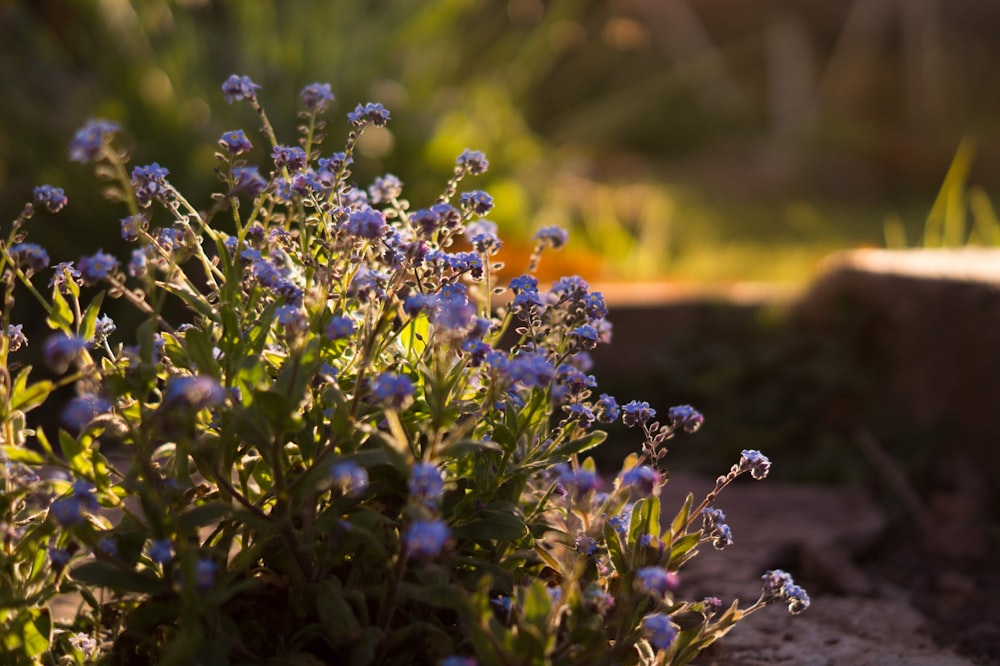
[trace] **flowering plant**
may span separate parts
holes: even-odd
[[[697,431],[703,417],[690,406],[672,407],[661,424],[648,403],[595,395],[587,351],[611,339],[604,298],[575,276],[543,289],[533,275],[544,250],[565,244],[565,231],[542,228],[525,274],[497,286],[499,238],[487,218],[493,200],[482,190],[458,191],[464,179],[487,171],[487,159],[476,150],[462,153],[439,199],[413,211],[397,178],[387,173],[362,190],[350,181],[353,150],[363,131],[390,120],[381,104],[357,105],[343,151],[321,156],[331,86],[317,83],[302,90],[300,145],[279,144],[249,78],[233,76],[222,87],[227,99],[253,106],[272,160],[264,172],[244,160],[255,148],[243,130],[227,131],[218,143],[220,189],[206,211],[195,208],[168,182],[169,170],[155,163],[127,170],[116,122],[91,120],[70,143],[70,159],[92,165],[129,212],[121,222],[122,238],[137,245],[125,267],[103,250],[51,269],[48,296],[35,281],[50,264],[46,250],[26,240],[28,220],[39,210],[56,213],[67,201],[59,187],[39,186],[0,248],[4,301],[0,346],[0,406],[3,472],[0,488],[0,651],[4,663],[188,664],[193,663],[687,663],[746,614],[778,600],[797,613],[809,600],[784,571],[767,572],[761,597],[750,607],[679,598],[679,570],[705,541],[721,549],[733,540],[715,498],[739,474],[764,478],[771,463],[749,450],[698,506],[691,495],[670,521],[661,523],[659,491],[667,479],[666,443],[677,431]],[[620,419],[643,434],[642,450],[629,456],[605,492],[592,460],[579,457],[606,437],[595,425]],[[53,333],[42,344],[49,379],[16,360],[28,341],[21,325],[9,321],[16,291],[24,289],[42,305]],[[57,428],[29,428],[26,416],[60,387],[75,387]],[[102,308],[107,298],[125,299],[141,312],[143,323],[124,340]],[[50,606],[58,596],[75,594],[77,611],[58,618]]]

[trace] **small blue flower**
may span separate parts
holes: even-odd
[[[12,261],[20,268],[29,274],[41,271],[49,265],[49,256],[45,249],[38,245],[33,243],[18,243],[9,247],[9,254]]]
[[[653,613],[645,617],[642,621],[642,628],[645,636],[653,647],[658,650],[665,650],[669,648],[677,636],[678,630],[676,626],[672,624],[669,615],[658,613]]]
[[[738,464],[738,470],[740,473],[750,471],[752,478],[756,480],[761,480],[767,476],[771,467],[771,461],[759,451],[755,450],[743,450],[741,454],[741,458]]]
[[[459,198],[459,203],[464,210],[470,211],[480,216],[488,214],[493,207],[493,199],[488,193],[478,190],[462,193]]]
[[[54,569],[58,571],[64,568],[69,562],[72,556],[68,550],[64,549],[50,547],[48,550],[49,557]]]
[[[540,229],[534,234],[533,239],[544,245],[548,245],[554,249],[558,249],[565,245],[568,240],[568,232],[563,228],[556,226],[547,226]]]
[[[709,616],[716,614],[722,609],[722,601],[717,597],[711,596],[709,597],[705,597],[702,601],[702,612]]]
[[[622,407],[623,417],[624,424],[628,427],[643,426],[650,420],[655,417],[656,413],[654,409],[650,408],[648,402],[641,402],[633,400]]]
[[[28,339],[22,330],[23,324],[14,325],[12,324],[7,327],[8,348],[10,352],[17,352],[20,348],[28,346]]]
[[[399,178],[392,174],[386,174],[382,176],[375,178],[368,190],[372,204],[387,203],[402,196],[403,185]]]
[[[797,585],[792,584],[785,587],[784,592],[784,601],[788,603],[788,607],[789,613],[795,615],[800,613],[807,609],[810,605],[810,598],[804,589]]]
[[[597,331],[593,326],[587,325],[583,325],[572,329],[569,333],[569,337],[577,343],[579,347],[585,350],[591,350],[596,349],[599,339]]]
[[[523,274],[510,280],[510,289],[516,293],[525,292],[537,292],[538,288],[538,280],[535,276]]]
[[[133,169],[131,176],[131,184],[135,194],[137,203],[144,208],[148,207],[154,200],[167,204],[174,198],[174,194],[166,178],[170,171],[155,162],[145,166],[138,166]]]
[[[250,151],[253,147],[243,130],[233,130],[224,133],[219,140],[219,146],[231,155],[236,156],[244,154]]]
[[[75,497],[67,497],[54,501],[49,508],[49,513],[62,527],[70,527],[82,523],[84,519],[80,502]]]
[[[271,156],[274,161],[276,168],[280,169],[286,167],[291,171],[297,171],[302,169],[306,165],[307,157],[303,148],[296,146],[290,146],[278,145],[273,150]]]
[[[299,335],[308,330],[308,318],[304,309],[294,304],[287,304],[277,308],[276,313],[276,323],[283,328],[285,333],[292,336]]]
[[[585,534],[581,534],[576,537],[575,541],[576,549],[588,555],[593,555],[597,550],[597,543],[595,539]]]
[[[589,492],[596,490],[600,483],[600,480],[596,473],[591,470],[584,468],[575,469],[566,463],[559,463],[552,468],[558,474],[560,481],[564,488],[575,490],[577,496],[581,496]]]
[[[226,400],[227,394],[225,390],[214,378],[204,375],[195,375],[191,376],[174,376],[169,379],[163,393],[163,400],[161,406],[165,409],[176,410],[180,409],[199,410],[219,405]]]
[[[119,557],[119,552],[117,542],[113,536],[105,536],[100,539],[95,546],[94,553],[108,557],[116,558]]]
[[[173,559],[174,553],[171,540],[166,538],[153,540],[147,548],[147,554],[154,563],[160,564],[164,564],[169,562]]]
[[[345,495],[357,495],[363,493],[368,486],[369,482],[369,477],[366,469],[351,461],[335,463],[331,469],[331,477],[333,487],[337,488]]]
[[[267,182],[260,174],[256,166],[248,166],[244,167],[236,167],[232,169],[233,181],[232,195],[239,194],[244,194],[251,198],[255,198],[261,194],[267,187]]]
[[[222,88],[226,101],[231,104],[235,101],[248,100],[256,100],[256,90],[260,89],[259,85],[254,83],[248,76],[241,76],[233,74],[223,83]]]
[[[68,369],[70,365],[87,346],[87,342],[77,336],[71,336],[64,333],[56,333],[48,338],[44,344],[43,351],[43,357],[51,370],[57,374],[62,374]]]
[[[679,577],[676,573],[668,571],[661,567],[652,566],[640,568],[636,572],[636,585],[640,592],[657,595],[661,597],[669,592],[676,590],[679,584]]]
[[[347,231],[352,235],[369,240],[375,240],[381,237],[387,229],[385,218],[381,212],[369,207],[365,207],[351,213],[348,220],[347,227]]]
[[[122,239],[128,242],[134,242],[138,240],[140,230],[144,229],[146,225],[146,219],[141,215],[132,215],[120,220],[121,228],[121,235]]]
[[[321,113],[326,110],[328,104],[334,100],[334,96],[329,83],[323,83],[315,82],[306,86],[300,91],[299,96],[304,108],[308,111]]]
[[[214,561],[206,558],[199,558],[195,565],[195,577],[198,588],[204,590],[211,587],[214,581],[218,566]]]
[[[76,264],[84,283],[90,285],[109,278],[118,268],[118,260],[113,256],[100,250],[93,255],[82,257]]]
[[[442,496],[444,487],[442,473],[436,466],[430,463],[420,462],[413,466],[407,485],[411,497],[434,505]]]
[[[635,465],[621,475],[623,485],[639,488],[642,492],[647,493],[651,492],[656,486],[662,482],[662,475],[653,468],[647,465]]]
[[[37,207],[42,207],[51,213],[58,213],[68,202],[63,189],[46,184],[38,186],[33,189],[33,205]]]
[[[127,269],[130,276],[138,278],[145,276],[148,269],[148,257],[145,249],[137,249],[132,252]]]
[[[354,321],[349,317],[340,315],[342,316],[334,316],[327,325],[325,331],[326,337],[330,340],[346,339],[351,337],[355,331]]]
[[[417,520],[408,526],[403,536],[404,550],[409,558],[429,559],[439,555],[450,537],[450,530],[444,522],[439,520]]]
[[[120,125],[116,122],[99,119],[91,119],[80,129],[76,132],[69,146],[69,160],[85,164],[97,161],[103,154],[105,143],[120,129]]]
[[[521,352],[511,359],[507,369],[507,373],[511,380],[528,388],[538,387],[542,389],[551,383],[555,374],[555,370],[551,362],[543,355],[536,352]]]
[[[412,399],[415,388],[412,382],[408,377],[389,372],[385,372],[376,377],[372,384],[371,392],[374,400],[394,409],[404,409]]]
[[[690,405],[681,405],[669,407],[667,417],[675,427],[681,427],[685,432],[692,433],[698,430],[704,422],[704,416]]]
[[[611,423],[616,422],[620,414],[620,409],[614,397],[607,394],[601,394],[595,408],[597,420],[602,423]]]
[[[106,314],[102,314],[95,322],[95,329],[94,336],[91,342],[92,346],[103,345],[110,335],[116,331],[116,326],[114,321]]]
[[[354,111],[348,114],[348,120],[356,127],[362,127],[370,123],[377,127],[384,127],[390,119],[390,115],[389,111],[385,109],[381,103],[373,103],[369,102],[364,105],[357,105]]]
[[[439,664],[439,666],[478,666],[478,663],[476,659],[472,657],[466,657],[454,655],[442,660]]]
[[[482,151],[465,149],[459,156],[456,161],[456,166],[463,171],[473,175],[481,175],[487,171],[489,163]]]
[[[69,401],[60,413],[62,423],[70,432],[78,432],[82,430],[96,417],[107,412],[111,409],[111,403],[106,399],[100,396],[92,394],[85,394],[76,397]]]
[[[503,615],[505,617],[509,616],[513,606],[512,599],[508,596],[501,596],[489,600],[489,603],[497,608]]]
[[[572,420],[576,420],[581,427],[586,428],[590,428],[595,420],[595,416],[592,410],[588,407],[580,403],[573,403],[563,408],[568,414],[568,418]]]

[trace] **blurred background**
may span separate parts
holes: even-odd
[[[156,161],[171,170],[171,179],[193,202],[205,202],[212,186],[213,144],[224,130],[257,127],[249,107],[224,104],[219,84],[235,71],[263,85],[262,99],[281,137],[294,141],[296,92],[311,81],[331,82],[337,98],[328,150],[335,150],[345,114],[361,101],[380,101],[393,113],[389,129],[368,137],[356,175],[361,182],[388,170],[402,177],[416,205],[433,197],[463,147],[485,150],[493,165],[484,185],[498,201],[495,218],[506,238],[523,240],[542,224],[564,224],[573,230],[572,246],[549,265],[554,273],[581,272],[594,279],[801,282],[811,277],[818,259],[836,249],[890,244],[922,244],[927,213],[963,140],[959,176],[981,221],[993,221],[990,197],[1000,180],[999,4],[986,0],[562,0],[328,2],[323,0],[9,0],[0,5],[0,72],[5,97],[0,109],[0,210],[17,211],[33,185],[48,181],[65,187],[72,205],[58,218],[34,223],[52,233],[51,252],[60,259],[76,258],[79,239],[116,247],[119,210],[102,204],[89,169],[67,162],[65,148],[75,129],[92,115],[118,120],[127,128],[136,164]],[[260,147],[250,160],[268,157]]]

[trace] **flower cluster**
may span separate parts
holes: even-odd
[[[661,520],[660,491],[667,479],[666,440],[701,428],[703,416],[689,405],[671,406],[662,425],[650,403],[598,393],[589,352],[612,339],[605,298],[577,275],[543,286],[534,274],[544,252],[566,245],[568,234],[555,226],[539,229],[524,274],[498,285],[496,256],[502,250],[489,193],[464,187],[465,178],[485,175],[490,163],[479,150],[462,151],[440,198],[412,210],[397,176],[383,173],[365,188],[351,181],[353,154],[363,132],[389,123],[389,110],[371,101],[346,114],[346,145],[324,155],[325,117],[336,101],[329,84],[311,83],[300,92],[298,145],[278,142],[251,78],[234,74],[221,87],[226,102],[248,102],[269,146],[263,166],[244,162],[255,148],[244,130],[228,130],[217,141],[219,188],[207,206],[195,206],[167,180],[168,170],[155,162],[129,170],[114,121],[92,120],[71,139],[69,158],[118,177],[113,189],[129,211],[111,224],[134,249],[126,262],[102,249],[50,268],[48,251],[27,239],[27,220],[36,212],[59,213],[68,199],[59,187],[37,187],[0,248],[0,269],[10,304],[24,293],[37,300],[52,330],[39,347],[50,375],[39,379],[17,356],[29,345],[28,334],[2,309],[0,357],[7,378],[0,396],[4,438],[0,491],[0,602],[0,632],[32,639],[0,641],[2,663],[182,663],[244,661],[283,663],[687,663],[747,613],[779,601],[796,614],[809,605],[808,595],[779,569],[765,573],[763,596],[748,609],[713,598],[684,601],[682,567],[705,541],[721,549],[733,540],[716,500],[723,488],[743,473],[762,480],[772,463],[749,449],[697,506],[691,495],[670,521]],[[587,453],[606,437],[597,425],[618,422],[643,434],[618,475],[602,474]],[[59,423],[29,430],[24,416],[64,386],[76,390],[59,411]],[[77,614],[53,624],[47,605],[56,594],[76,590],[84,600]],[[143,321],[136,327],[118,326],[104,311],[107,295],[135,308]],[[115,442],[129,455],[109,460],[104,442]],[[50,271],[47,294],[34,281]]]

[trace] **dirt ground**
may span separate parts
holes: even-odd
[[[704,666],[755,666],[767,664],[882,666],[893,665],[959,666],[1000,663],[1000,573],[995,565],[997,553],[986,547],[989,533],[968,536],[941,534],[942,539],[929,543],[917,529],[906,529],[887,518],[884,510],[859,489],[788,485],[740,480],[723,493],[715,505],[726,512],[736,543],[722,552],[706,549],[682,571],[684,598],[713,595],[728,603],[735,597],[751,602],[759,595],[759,574],[770,568],[784,568],[811,593],[812,606],[801,615],[792,617],[782,607],[769,607],[743,621],[695,663]],[[713,479],[673,476],[664,493],[664,507],[679,506],[680,499],[688,490],[701,497],[712,487]],[[939,498],[935,503],[954,513],[962,510]]]

